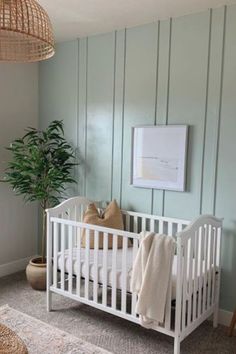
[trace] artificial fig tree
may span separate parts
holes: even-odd
[[[46,130],[42,130],[31,128],[26,129],[26,134],[21,138],[14,140],[7,149],[11,152],[12,158],[7,167],[3,181],[9,183],[17,195],[23,195],[24,201],[29,202],[38,201],[43,213],[43,228],[41,254],[41,262],[46,263],[46,214],[45,210],[58,204],[60,199],[67,188],[68,184],[76,182],[71,175],[72,169],[75,164],[75,153],[73,148],[66,140],[64,136],[63,123],[62,121],[55,120],[51,122]]]

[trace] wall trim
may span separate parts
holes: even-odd
[[[221,309],[219,311],[219,324],[223,325],[228,327],[230,324],[233,314],[233,312],[228,311]]]
[[[23,270],[25,269],[30,259],[34,257],[35,256],[31,256],[29,257],[28,257],[16,260],[8,263],[2,264],[0,266],[0,277],[6,276]]]

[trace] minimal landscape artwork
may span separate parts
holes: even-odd
[[[135,187],[140,187],[169,190],[184,191],[185,187],[185,171],[187,147],[187,139],[188,127],[185,125],[171,125],[167,126],[155,126],[133,127],[133,150],[132,173],[131,182]]]

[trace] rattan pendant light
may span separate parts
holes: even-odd
[[[55,53],[53,33],[50,20],[44,9],[34,0],[0,0],[0,61],[25,62],[29,62],[40,61],[52,57]]]

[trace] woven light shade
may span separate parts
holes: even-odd
[[[53,56],[55,52],[53,34],[50,20],[44,9],[34,0],[0,0],[0,61],[25,62],[32,62],[47,59]]]

